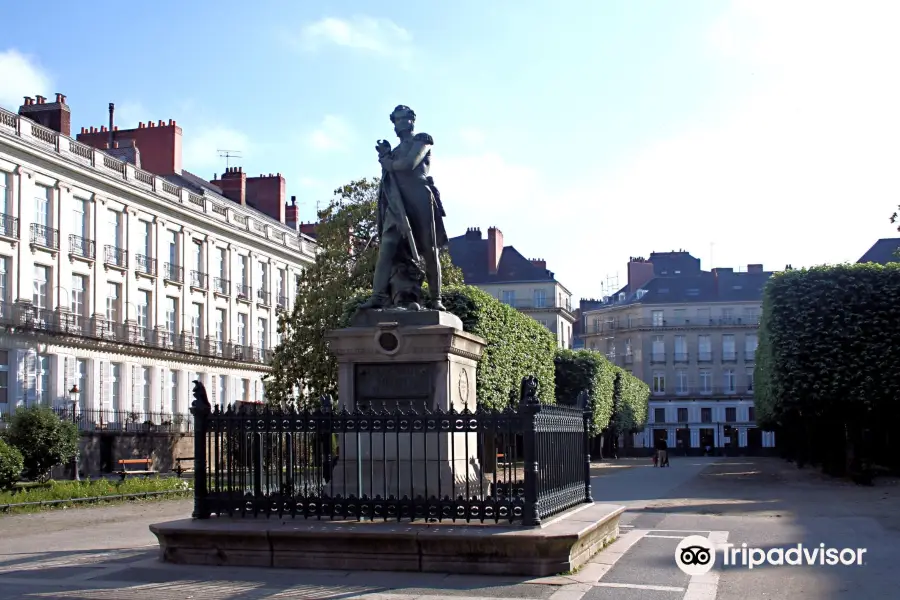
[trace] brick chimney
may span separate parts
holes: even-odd
[[[281,173],[274,174],[270,174],[247,178],[246,183],[246,194],[247,204],[253,207],[281,223],[286,223],[285,209],[286,205],[286,182]]]
[[[19,108],[18,115],[28,118],[65,136],[71,136],[71,114],[64,95],[57,92],[55,102],[47,103],[45,97],[39,95],[34,98],[24,97],[24,104]]]
[[[291,196],[290,203],[285,208],[285,223],[291,228],[297,230],[299,225],[299,219],[298,217],[299,209],[296,204],[296,196]]]
[[[300,223],[299,228],[301,233],[315,239],[317,238],[317,223]]]
[[[488,270],[489,274],[497,274],[499,263],[501,259],[504,246],[504,241],[502,232],[497,227],[490,227],[488,230]],[[480,238],[480,230],[479,235]]]
[[[121,147],[131,143],[127,140],[133,140],[141,155],[142,169],[158,175],[163,176],[182,173],[182,129],[171,119],[167,122],[160,120],[155,124],[151,121],[139,123],[136,129],[122,130],[114,126],[114,135]],[[78,134],[76,140],[101,150],[107,149],[110,136],[108,129],[102,126],[98,128],[91,127],[88,131]]]
[[[546,260],[544,259],[531,259],[530,262],[535,266],[541,269],[546,270],[547,266],[546,265]]]
[[[652,263],[641,257],[631,257],[628,264],[628,284],[627,291],[629,294],[635,292],[655,277],[654,267]]]
[[[755,274],[763,273],[763,265],[761,264],[749,264],[747,268],[747,272],[750,273],[757,273]]]
[[[221,177],[210,182],[223,190],[223,195],[237,204],[246,205],[247,189],[247,178],[241,167],[228,167]]]
[[[465,239],[468,240],[482,240],[482,233],[480,228],[475,227],[471,227],[466,230]]]

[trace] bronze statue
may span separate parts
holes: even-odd
[[[439,251],[449,243],[443,221],[445,214],[438,191],[429,175],[433,138],[425,133],[413,134],[416,115],[408,106],[400,105],[389,115],[401,143],[393,149],[387,140],[378,140],[376,148],[383,170],[378,199],[378,234],[380,242],[373,284],[373,295],[360,307],[364,309],[389,308],[420,310],[423,298],[422,281],[427,280],[433,310],[446,310],[441,301],[441,278]]]

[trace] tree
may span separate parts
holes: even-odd
[[[61,420],[52,409],[41,406],[36,406],[17,411],[12,418],[6,438],[9,443],[20,451],[23,457],[25,473],[28,478],[43,481],[49,478],[52,467],[68,462],[75,456],[78,448],[79,435],[76,425],[68,421]]]
[[[378,247],[376,213],[379,180],[375,179],[360,179],[336,189],[329,205],[319,212],[316,234],[319,249],[314,262],[297,279],[297,297],[292,311],[280,314],[278,326],[281,342],[274,351],[271,373],[265,377],[266,396],[271,403],[285,405],[297,400],[303,402],[318,398],[324,394],[337,395],[337,362],[327,347],[326,332],[340,327],[346,304],[354,298],[370,291]],[[440,257],[446,285],[462,284],[462,272],[453,266],[446,251]]]
[[[0,439],[0,491],[10,489],[16,484],[20,477],[24,468],[23,457],[19,450],[9,445],[2,439]]]

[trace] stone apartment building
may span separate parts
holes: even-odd
[[[751,452],[774,446],[774,434],[760,430],[755,423],[753,396],[753,373],[763,287],[771,274],[758,264],[749,264],[744,272],[722,267],[703,272],[699,260],[685,251],[652,253],[648,259],[632,258],[628,265],[628,284],[614,295],[584,312],[584,347],[604,353],[613,362],[646,382],[651,390],[648,427],[629,441],[636,447],[651,448],[660,438],[665,439],[671,449],[697,453],[708,447]]]
[[[512,246],[505,246],[502,232],[495,227],[490,227],[486,239],[479,228],[469,228],[465,234],[450,239],[449,250],[453,261],[463,272],[465,283],[479,288],[538,321],[556,335],[559,348],[571,348],[573,341],[573,325],[576,320],[571,303],[571,292],[555,279],[554,273],[547,269],[546,261],[541,259],[528,259]]]
[[[285,201],[285,179],[279,175],[248,177],[236,167],[210,183],[182,168],[182,130],[174,121],[141,123],[137,128],[125,130],[112,126],[85,129],[73,139],[70,134],[71,114],[64,95],[49,103],[44,97],[28,98],[17,113],[0,110],[0,416],[22,405],[78,406],[85,425],[114,430],[126,414],[151,422],[188,413],[191,380],[203,380],[213,403],[263,400],[262,381],[277,335],[277,313],[293,304],[295,276],[315,259],[316,243],[298,230],[296,205]]]

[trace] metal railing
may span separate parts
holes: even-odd
[[[156,276],[157,274],[157,259],[144,255],[139,254],[135,256],[136,262],[136,271],[147,275]]]
[[[208,289],[208,274],[199,271],[193,270],[190,273],[190,286],[194,288],[205,290]]]
[[[248,363],[269,364],[275,351],[231,342],[208,343],[200,338],[187,333],[175,333],[162,329],[155,329],[132,324],[125,324],[97,316],[84,316],[62,311],[35,307],[29,304],[0,302],[0,326],[15,327],[17,332],[50,335],[71,336],[83,339],[140,346],[144,348],[173,351]]]
[[[227,296],[231,294],[229,294],[230,286],[230,280],[216,277],[213,281],[214,286],[213,291],[218,294]]]
[[[679,329],[702,328],[757,328],[760,322],[760,316],[749,315],[741,317],[669,317],[662,319],[637,317],[629,318],[625,317],[597,322],[591,316],[587,330],[588,334],[606,333],[640,329]]]
[[[94,409],[85,409],[77,406],[74,411],[71,406],[53,408],[59,419],[74,422],[80,431],[124,432],[188,433],[193,431],[193,416],[189,414],[182,414],[176,413]]]
[[[170,281],[178,283],[183,283],[184,279],[184,269],[180,265],[169,263],[164,263],[164,279]]]
[[[19,222],[17,217],[5,214],[0,214],[0,236],[18,239],[19,237]]]
[[[95,247],[95,241],[75,235],[69,235],[69,251],[71,255],[93,260],[96,256]]]
[[[105,245],[105,264],[111,266],[117,267],[125,269],[128,267],[128,258],[127,251],[112,245]]]
[[[31,230],[31,243],[35,245],[54,250],[59,250],[59,234],[58,230],[47,226],[32,223],[30,228]]]
[[[657,399],[662,398],[668,398],[694,396],[744,396],[753,394],[753,386],[715,386],[691,385],[679,387],[676,384],[671,386],[667,386],[665,390],[660,392],[651,391],[651,396]]]
[[[252,292],[252,288],[250,286],[242,284],[236,284],[235,287],[235,294],[238,300],[249,302],[251,297]]]
[[[287,296],[279,295],[276,301],[276,307],[283,309],[287,309],[289,300]]]
[[[258,289],[256,293],[256,298],[258,303],[265,306],[270,306],[271,302],[271,293],[262,289]]]
[[[517,409],[427,410],[424,401],[374,401],[335,413],[330,396],[323,398],[318,409],[291,410],[252,406],[211,408],[203,385],[195,382],[193,412],[195,420],[195,518],[208,518],[213,514],[241,517],[267,516],[398,521],[451,521],[510,522],[530,526],[539,525],[543,519],[591,500],[589,434],[591,409],[582,393],[579,407],[542,405],[535,396],[536,380],[527,377]]]

